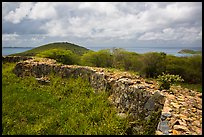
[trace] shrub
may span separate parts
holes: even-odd
[[[170,89],[170,86],[175,83],[178,82],[180,82],[185,81],[181,78],[182,77],[178,75],[174,75],[162,73],[163,74],[158,76],[158,81],[162,82],[161,83],[160,86],[160,89],[168,89],[166,90]]]
[[[112,56],[109,50],[101,50],[97,52],[95,52],[91,51],[87,53],[86,53],[82,56],[81,61],[82,65],[85,65],[97,67],[111,67],[112,65]]]
[[[161,74],[163,73],[161,72],[165,72],[166,68],[166,54],[163,52],[158,53],[156,52],[151,52],[144,54],[142,60],[143,63],[142,66],[141,70],[143,74],[145,74],[146,77],[150,77],[154,78]]]
[[[112,49],[113,59],[113,67],[116,68],[123,69],[127,71],[128,70],[138,70],[139,65],[140,67],[140,62],[138,60],[139,55],[137,53],[125,51],[124,49],[120,48],[114,48]]]
[[[36,55],[36,56],[49,58],[54,59],[58,62],[69,65],[76,64],[78,64],[79,56],[75,54],[71,51],[70,50],[56,49],[52,49],[50,50],[44,51]]]
[[[202,56],[196,56],[196,55],[188,57],[180,57],[172,56],[168,55],[167,57],[166,64],[166,72],[170,74],[179,75],[186,81],[184,82],[193,83],[201,83],[202,81]]]

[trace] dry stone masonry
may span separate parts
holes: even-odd
[[[42,82],[43,78],[48,76],[51,73],[57,74],[64,78],[75,77],[81,77],[89,81],[92,86],[95,90],[95,92],[101,92],[103,91],[108,92],[110,102],[117,108],[118,114],[121,118],[128,118],[130,121],[130,128],[127,130],[128,134],[155,134],[159,135],[161,134],[165,135],[178,134],[202,134],[202,108],[202,104],[201,100],[202,94],[189,90],[185,92],[183,89],[179,88],[172,89],[170,93],[164,90],[160,91],[156,82],[144,80],[144,79],[138,76],[132,75],[126,72],[113,72],[109,70],[101,68],[83,66],[71,65],[67,65],[57,64],[55,60],[47,59],[40,59],[30,58],[27,60],[19,59],[23,61],[21,61],[16,64],[14,71],[15,74],[20,77],[29,76],[33,76]],[[187,111],[193,111],[193,114],[187,115]],[[187,104],[194,102],[194,106]],[[188,110],[185,110],[185,107],[188,107]],[[191,116],[195,116],[192,119]],[[191,96],[193,93],[193,97]]]
[[[32,57],[18,56],[2,56],[2,61],[5,62],[15,62],[24,61],[30,59],[32,59]]]

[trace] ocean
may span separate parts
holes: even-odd
[[[191,56],[194,54],[183,54],[177,53],[181,50],[184,49],[196,50],[197,52],[198,50],[200,51],[201,50],[202,52],[202,47],[123,47],[123,49],[125,49],[127,51],[139,53],[143,54],[141,53],[154,52],[166,52],[164,53],[176,56]],[[100,47],[91,47],[87,49],[89,49],[94,50],[92,51],[97,51],[102,49],[106,49],[108,48]]]
[[[2,54],[3,56],[12,54],[16,53],[20,53],[31,49],[35,47],[2,47]]]
[[[191,56],[191,54],[182,54],[178,53],[180,50],[185,49],[198,50],[202,50],[202,47],[124,47],[122,48],[128,51],[140,53],[153,52],[165,52],[166,54],[170,54],[176,56]],[[36,48],[34,47],[2,47],[2,55],[9,55],[11,54],[23,52],[29,50],[33,48]],[[90,49],[94,51],[97,51],[103,49],[108,49],[104,47],[88,47],[86,48]]]

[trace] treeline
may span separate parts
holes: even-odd
[[[118,48],[109,49],[101,50],[96,52],[90,51],[86,53],[81,56],[77,55],[72,52],[68,50],[53,49],[37,54],[37,56],[50,58],[55,59],[59,62],[66,64],[72,65],[73,64],[90,66],[99,67],[114,68],[129,71],[137,72],[144,77],[151,78],[156,78],[163,73],[161,72],[172,74],[179,75],[183,78],[185,83],[189,83],[194,84],[198,83],[199,85],[202,81],[202,56],[198,55],[187,57],[178,57],[171,55],[167,55],[163,52],[151,52],[143,54],[137,54],[139,53],[125,51],[124,49]]]

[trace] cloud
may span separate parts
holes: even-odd
[[[40,19],[54,19],[57,15],[55,8],[52,3],[42,2],[34,4],[34,6],[33,6],[31,11],[28,17],[30,19],[35,19],[33,20]]]
[[[12,33],[16,32],[19,34],[40,34],[47,35],[51,37],[62,37],[63,39],[73,37],[83,39],[97,40],[102,39],[107,41],[128,40],[139,40],[143,41],[148,40],[164,40],[168,41],[171,40],[191,42],[202,39],[202,3],[200,2],[158,2],[127,2],[129,3],[121,2],[69,2],[43,2],[31,3],[27,2],[25,3],[18,3],[12,5],[9,3],[3,3],[3,33]]]
[[[15,24],[16,23],[20,23],[21,21],[22,20],[28,15],[33,5],[33,3],[27,2],[23,2],[21,3],[20,4],[18,8],[16,8],[13,12],[13,10],[8,13],[8,15],[7,15],[3,18],[7,21],[9,21]]]
[[[194,41],[201,38],[202,36],[201,28],[194,28],[196,27],[186,28],[181,27],[176,29],[172,28],[166,28],[164,29],[160,32],[147,32],[139,37],[138,40],[156,40],[160,39],[161,40],[173,40],[184,41],[189,42]]]
[[[2,41],[13,41],[18,40],[16,39],[20,36],[18,34],[14,33],[12,34],[3,34],[2,37]]]

